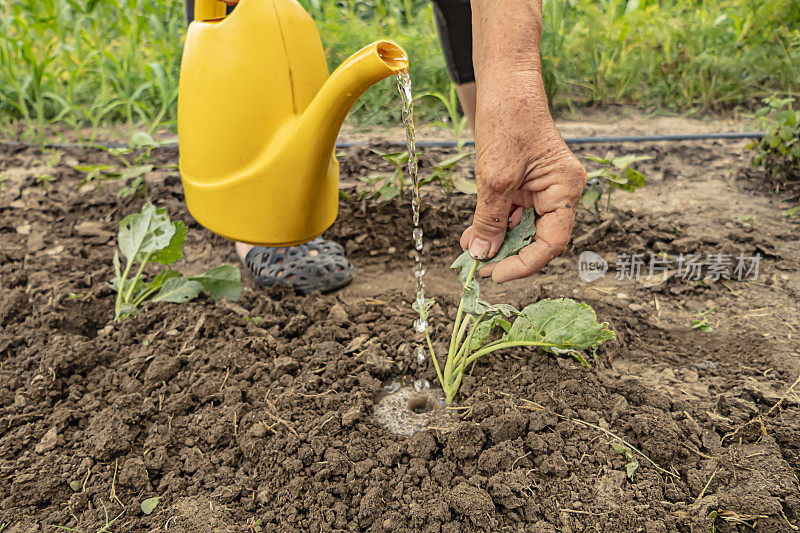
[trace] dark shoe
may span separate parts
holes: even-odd
[[[308,243],[291,247],[278,248],[254,247],[247,254],[244,262],[254,275],[261,286],[270,287],[280,284],[290,284],[297,293],[305,295],[315,291],[330,292],[345,286],[351,282],[354,276],[355,268],[344,255],[344,251],[340,244],[318,238]],[[311,255],[311,251],[316,251],[317,255]]]

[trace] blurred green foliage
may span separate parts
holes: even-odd
[[[796,92],[800,71],[800,0],[544,0],[543,74],[552,106],[623,103],[676,110],[753,107],[768,94]],[[77,131],[80,137],[92,137],[99,126],[123,123],[137,129],[175,126],[177,84],[184,27],[182,0],[14,0],[0,5],[0,126],[7,137],[21,131],[10,126],[22,124],[24,138],[41,139],[55,131]],[[429,92],[448,93],[449,82],[439,47],[430,4],[424,0],[300,0],[317,21],[331,68],[368,42],[384,37],[393,38],[410,52],[415,94]],[[350,119],[363,124],[381,124],[397,121],[399,105],[393,80],[386,80],[362,96]],[[434,99],[424,99],[417,111],[419,119],[436,120],[448,114]]]
[[[795,180],[800,178],[800,112],[792,108],[795,98],[777,98],[773,96],[764,99],[764,106],[756,112],[756,116],[766,127],[766,135],[760,140],[749,145],[756,153],[751,160],[753,167],[765,169],[769,177],[777,181],[788,180]]]

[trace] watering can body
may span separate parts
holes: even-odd
[[[196,0],[195,21],[190,24],[184,48],[179,85],[178,122],[181,173],[188,209],[199,223],[227,239],[267,246],[285,246],[308,242],[331,226],[338,213],[338,164],[334,156],[335,141],[344,118],[356,99],[373,83],[407,68],[408,62],[402,49],[389,41],[377,41],[353,55],[329,77],[323,48],[314,22],[295,0],[241,0],[234,11],[226,17],[223,3],[212,0]]]

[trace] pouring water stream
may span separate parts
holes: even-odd
[[[397,74],[397,82],[402,104],[402,118],[405,129],[408,155],[408,169],[412,182],[412,220],[414,227],[412,234],[414,245],[414,264],[413,271],[416,285],[415,300],[413,304],[414,309],[420,312],[420,317],[414,323],[414,328],[416,332],[424,334],[427,330],[428,324],[422,315],[427,315],[427,309],[430,305],[430,301],[425,299],[425,289],[423,279],[426,269],[422,259],[423,241],[423,231],[420,225],[420,202],[418,168],[414,124],[413,100],[410,75],[408,71],[403,71]],[[423,363],[425,359],[425,351],[421,345],[416,347],[416,357],[419,363]]]

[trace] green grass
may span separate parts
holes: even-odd
[[[619,103],[674,110],[704,110],[738,107],[751,108],[768,93],[796,93],[800,72],[800,0],[554,0],[544,0],[543,72],[552,104],[559,107]],[[59,132],[77,132],[80,140],[90,140],[101,127],[124,124],[132,131],[175,127],[178,72],[184,28],[182,1],[176,0],[15,0],[0,5],[0,135],[40,141]],[[317,21],[331,68],[363,45],[383,36],[395,39],[410,52],[416,94],[432,91],[446,94],[449,86],[429,3],[423,0],[301,0]],[[351,115],[351,120],[365,125],[396,123],[400,109],[393,80],[385,80],[364,95]],[[418,110],[419,118],[433,120],[446,113],[433,99],[426,99]]]

